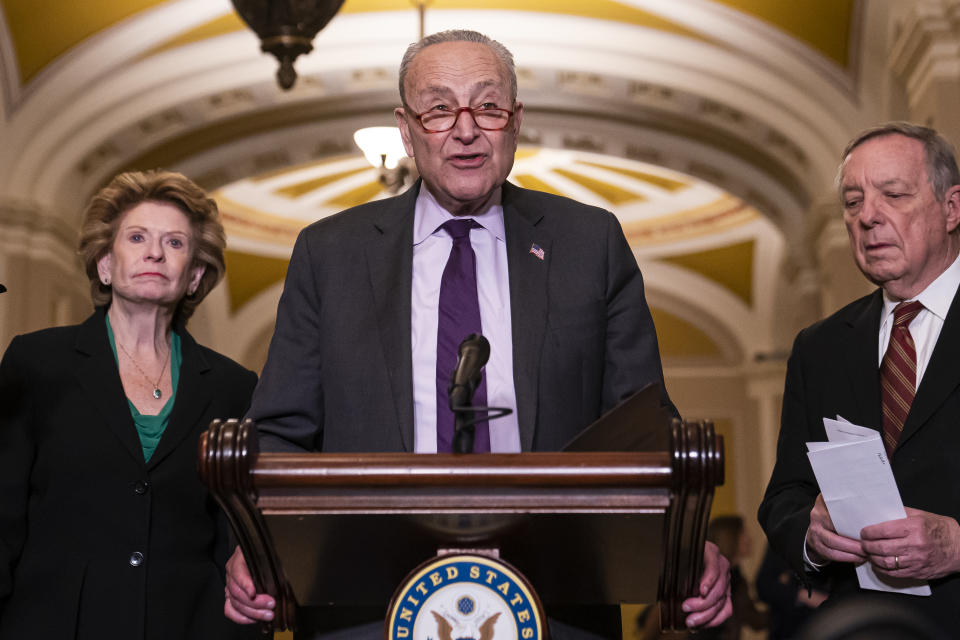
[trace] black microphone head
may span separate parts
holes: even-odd
[[[7,289],[6,288],[4,285],[0,284],[0,293],[6,292]]]
[[[483,335],[476,333],[472,333],[465,338],[460,344],[458,350],[458,357],[462,359],[465,350],[470,348],[477,349],[477,353],[481,362],[485,364],[489,358],[490,352],[490,346],[488,341]]]
[[[473,392],[481,381],[481,371],[489,359],[490,351],[490,345],[486,338],[479,334],[475,333],[467,336],[461,343],[458,350],[458,362],[451,376],[451,389],[464,385],[469,387],[469,396],[472,397]]]

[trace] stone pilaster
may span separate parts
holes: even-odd
[[[935,128],[956,144],[960,143],[960,85],[960,2],[956,0],[920,0],[911,3],[911,10],[901,17],[894,30],[895,36],[888,60],[889,67],[905,88],[910,120]]]
[[[0,202],[0,281],[9,290],[0,296],[0,348],[4,349],[14,335],[50,326],[73,323],[82,319],[91,309],[86,278],[83,274],[76,251],[77,231],[64,224],[62,219],[31,204],[20,202]]]

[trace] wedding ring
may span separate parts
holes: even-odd
[[[895,556],[894,561],[895,559],[895,570],[899,570],[900,569],[899,556]]]

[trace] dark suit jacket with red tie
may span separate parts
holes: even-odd
[[[145,460],[107,335],[103,309],[98,310],[83,324],[40,331],[15,338],[0,363],[0,638],[87,639],[117,638],[146,640],[258,638],[258,628],[232,624],[223,616],[224,564],[231,549],[225,518],[200,481],[196,463],[199,437],[213,418],[239,417],[246,410],[257,376],[220,354],[198,345],[186,331],[180,328],[182,359],[178,389],[169,423],[149,463]],[[129,562],[134,553],[141,554],[138,562]]]
[[[855,301],[828,318],[799,332],[788,365],[776,466],[759,511],[759,519],[774,550],[788,560],[798,575],[807,576],[802,562],[802,550],[810,512],[819,490],[806,454],[806,441],[826,441],[822,418],[840,416],[856,424],[881,430],[881,405],[878,342],[883,293],[879,291]],[[917,392],[891,463],[904,505],[957,519],[960,518],[960,295],[953,302]],[[960,628],[960,573],[931,582],[932,597],[879,594],[911,604],[951,632]],[[828,565],[822,572],[833,582],[833,599],[860,592],[852,564]]]
[[[338,452],[414,451],[414,427],[411,331],[411,301],[414,213],[420,182],[400,196],[356,207],[313,224],[302,231],[294,248],[267,361],[248,414],[261,427],[263,449]],[[514,379],[522,451],[557,451],[597,417],[651,382],[664,383],[655,331],[645,299],[642,276],[618,222],[610,212],[564,198],[504,184],[502,194],[511,299]],[[661,403],[677,415],[664,390]]]

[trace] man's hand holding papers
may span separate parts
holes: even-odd
[[[831,562],[846,562],[858,564],[866,561],[867,557],[860,540],[854,539],[838,534],[831,519],[822,495],[819,494],[810,515],[810,524],[806,538],[807,550],[809,558],[815,565],[822,565]]]
[[[935,555],[929,540],[933,536],[943,536],[944,526],[938,522],[928,529],[925,517],[910,526],[896,525],[910,520],[903,505],[879,432],[849,423],[838,416],[837,420],[823,419],[829,442],[807,442],[808,456],[821,491],[811,512],[811,525],[807,535],[807,547],[822,558],[809,558],[814,564],[823,559],[858,563],[857,574],[861,588],[930,596],[929,586],[913,574],[899,575],[905,565],[897,553],[887,556],[884,551],[902,548],[910,559],[921,558],[916,550],[903,543],[923,539],[928,550],[923,556],[925,560]],[[863,540],[863,532],[873,528],[869,550]]]
[[[913,578],[923,580],[935,579],[960,571],[960,525],[952,518],[906,507],[907,518],[884,522],[866,527],[861,532],[862,547],[879,573],[895,578]]]

